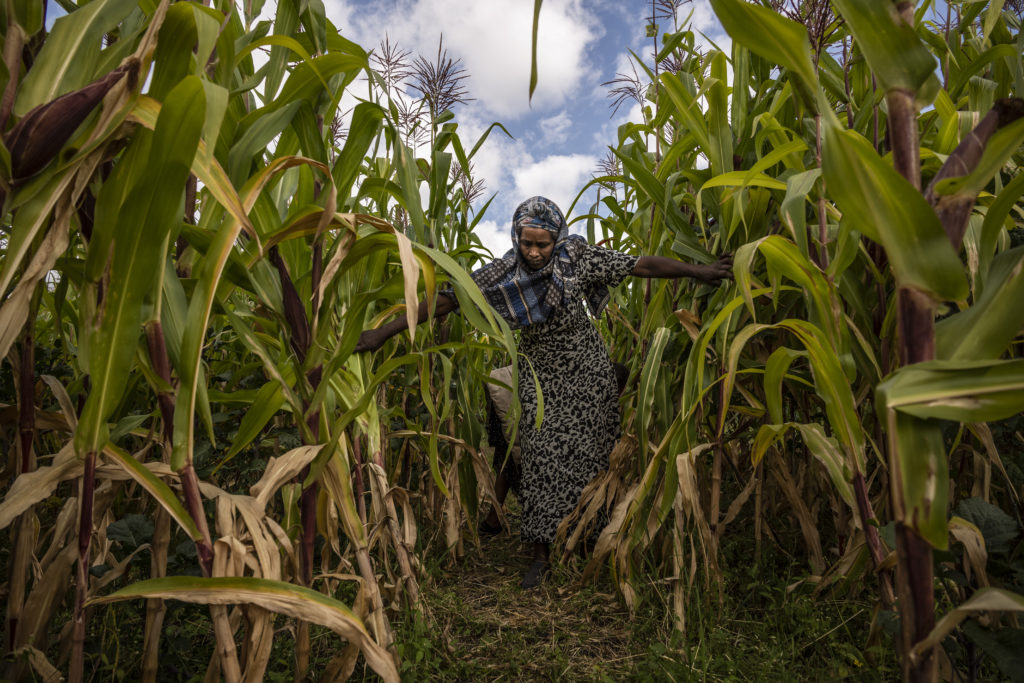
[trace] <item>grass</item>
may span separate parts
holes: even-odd
[[[574,557],[565,566],[557,566],[550,580],[537,589],[524,592],[518,584],[531,558],[516,536],[506,535],[482,540],[479,551],[471,550],[458,562],[435,561],[422,585],[426,617],[408,617],[395,626],[404,680],[585,681],[659,680],[676,681],[814,681],[823,680],[880,681],[900,678],[891,640],[884,636],[879,644],[867,647],[873,612],[872,595],[843,599],[815,596],[810,589],[786,591],[801,568],[789,564],[736,570],[727,579],[721,605],[713,595],[693,595],[688,616],[688,636],[673,629],[654,587],[644,588],[636,612],[632,617],[619,599],[607,571],[592,584],[576,585],[583,563]]]

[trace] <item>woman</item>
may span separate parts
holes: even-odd
[[[532,543],[534,560],[522,582],[523,589],[538,586],[549,571],[549,547],[560,521],[574,508],[586,483],[608,466],[608,458],[620,431],[616,383],[609,356],[594,324],[588,318],[582,301],[597,318],[609,299],[609,289],[630,275],[649,278],[694,278],[712,283],[731,276],[731,255],[709,265],[691,264],[660,256],[633,256],[592,245],[580,236],[569,235],[565,218],[555,204],[542,196],[525,200],[514,212],[511,232],[513,249],[471,275],[489,303],[512,327],[522,329],[519,350],[529,363],[522,366],[518,388],[522,409],[520,426],[522,472],[520,500],[522,504],[521,534],[524,541]],[[405,316],[361,335],[356,351],[373,350],[407,326]],[[442,317],[457,307],[453,294],[440,293],[434,314]],[[544,408],[541,428],[534,429],[537,407],[534,372],[542,390]],[[427,318],[426,302],[420,302],[418,322]]]

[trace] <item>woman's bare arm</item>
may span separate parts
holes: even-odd
[[[407,317],[403,315],[390,322],[378,328],[364,331],[360,336],[356,346],[354,352],[372,351],[378,349],[391,337],[407,329]],[[455,308],[455,302],[445,294],[437,294],[435,306],[435,318],[443,318]],[[423,323],[428,317],[427,301],[421,301],[418,306],[417,319],[417,324]]]
[[[732,279],[732,255],[726,255],[714,263],[710,264],[693,264],[662,256],[641,256],[634,267],[631,275],[648,278],[680,278],[687,277],[709,282],[717,282],[723,279]]]

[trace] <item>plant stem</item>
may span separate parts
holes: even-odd
[[[186,508],[201,533],[201,539],[196,542],[197,553],[203,575],[208,577],[213,575],[213,545],[202,502],[198,479],[192,463],[187,463],[179,473]]]
[[[883,602],[888,608],[894,604],[895,596],[889,571],[880,569],[885,557],[876,524],[876,517],[867,490],[866,482],[862,472],[856,472],[853,479],[856,502],[866,540],[875,570],[879,573],[879,578]]]
[[[76,591],[73,615],[72,649],[69,668],[69,682],[74,683],[82,683],[84,674],[84,648],[86,633],[85,603],[89,585],[89,557],[92,534],[95,481],[96,451],[86,453],[83,474],[80,484],[79,505],[80,509],[78,539],[78,556],[76,580]]]
[[[818,253],[818,265],[823,271],[828,267],[829,261],[827,249],[827,229],[825,193],[826,189],[824,175],[820,179],[821,185],[817,205],[819,229],[818,240],[819,244]],[[816,136],[816,159],[818,168],[822,168],[822,122],[820,114],[815,114]]]

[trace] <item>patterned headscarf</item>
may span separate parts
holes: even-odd
[[[493,308],[514,328],[545,322],[555,310],[578,295],[574,264],[577,257],[588,245],[582,236],[568,234],[568,226],[562,213],[552,201],[544,197],[535,196],[521,203],[514,212],[511,230],[513,248],[502,257],[475,272],[473,278]],[[519,244],[522,228],[542,228],[551,233],[555,242],[551,258],[541,269],[531,270],[521,254]],[[607,286],[589,288],[584,294],[593,315],[599,316],[609,298]]]

